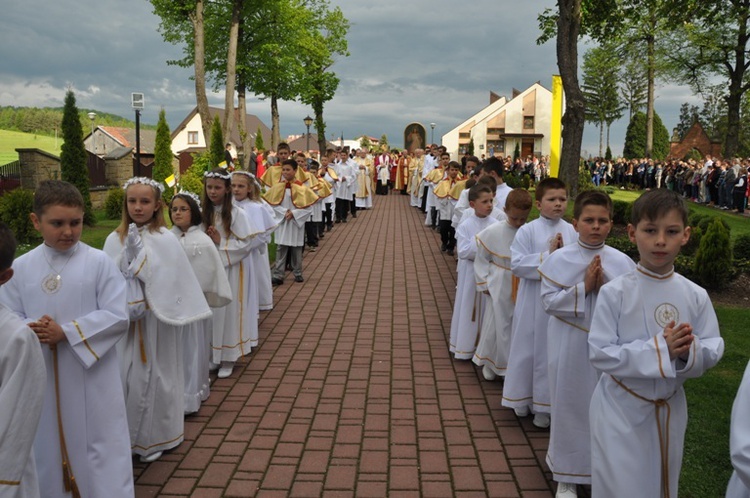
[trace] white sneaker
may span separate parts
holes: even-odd
[[[229,377],[232,373],[234,366],[234,362],[222,362],[221,367],[218,372],[217,377],[222,379],[225,378]]]
[[[211,372],[215,371],[219,369],[219,364],[209,361],[209,371]]]
[[[534,426],[544,429],[549,428],[550,424],[550,415],[546,413],[536,413],[532,422]]]
[[[520,407],[514,409],[514,411],[517,417],[522,418],[527,417],[531,412],[530,413],[530,408],[528,405]]]
[[[159,452],[152,453],[148,455],[142,456],[140,456],[140,462],[145,463],[151,463],[157,460],[161,457],[163,453],[162,451],[157,451]]]
[[[577,498],[577,485],[573,483],[560,482],[558,485],[555,497],[558,498]]]
[[[482,369],[482,373],[485,380],[490,381],[491,381],[495,380],[497,376],[496,373],[492,370],[490,366],[485,364]]]

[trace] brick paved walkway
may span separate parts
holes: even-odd
[[[511,410],[500,408],[501,382],[485,382],[471,363],[451,360],[447,346],[455,287],[455,261],[439,251],[439,234],[424,227],[424,214],[409,206],[408,195],[377,196],[375,208],[327,233],[316,253],[304,253],[304,284],[293,283],[291,276],[274,291],[276,309],[262,314],[260,326],[261,346],[239,364],[231,378],[214,381],[211,396],[198,413],[186,419],[185,443],[150,466],[134,462],[138,496],[248,497],[252,496],[347,497],[426,496],[550,497],[552,492],[543,462],[549,433],[535,429],[528,418],[519,422]]]

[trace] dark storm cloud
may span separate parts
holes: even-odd
[[[522,90],[537,81],[549,88],[552,74],[557,72],[554,43],[536,46],[538,12],[555,3],[538,0],[528,2],[477,0],[458,2],[451,0],[383,0],[377,3],[348,0],[335,0],[352,24],[348,39],[351,56],[339,60],[333,68],[342,81],[334,99],[326,105],[325,117],[329,135],[352,137],[361,134],[379,136],[386,133],[397,146],[405,125],[411,121],[436,122],[436,139],[488,104],[490,90],[509,97],[513,88]],[[159,21],[147,0],[80,0],[76,2],[50,2],[46,0],[30,0],[4,3],[0,25],[0,105],[61,106],[67,85],[74,87],[79,106],[131,117],[130,92],[146,93],[145,122],[155,123],[159,108],[165,107],[170,124],[174,127],[195,104],[192,70],[167,65],[167,60],[182,58],[182,47],[165,43],[158,32]],[[312,110],[293,101],[280,104],[282,136],[304,132],[302,118]],[[676,120],[658,106],[679,108],[678,98],[690,93],[670,88],[669,97],[657,101],[657,108],[670,130]],[[270,125],[269,102],[248,95],[248,109]],[[627,123],[621,122],[612,127],[613,149],[618,152]],[[587,126],[585,150],[598,149],[598,134],[593,126]],[[223,93],[209,93],[209,104],[223,107]]]

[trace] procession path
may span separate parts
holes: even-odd
[[[440,252],[438,234],[424,226],[424,214],[409,206],[408,195],[377,196],[374,208],[327,233],[316,253],[305,253],[303,263],[305,283],[294,283],[290,274],[283,285],[274,289],[275,309],[260,315],[260,346],[238,364],[232,377],[213,382],[210,397],[197,414],[186,418],[184,443],[149,466],[134,461],[137,496],[254,497],[390,497],[413,496],[436,497],[550,497],[553,489],[544,460],[549,434],[533,427],[530,418],[519,421],[511,410],[500,407],[502,383],[482,381],[480,372],[469,362],[452,360],[447,349],[456,279],[454,258]]]

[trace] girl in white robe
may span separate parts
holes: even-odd
[[[267,249],[272,234],[278,226],[278,221],[274,220],[272,208],[262,200],[260,193],[260,187],[255,178],[251,173],[239,170],[232,173],[232,190],[235,204],[243,209],[249,220],[260,232],[253,240],[251,251],[245,261],[252,270],[253,278],[248,280],[248,296],[254,296],[258,310],[269,310],[273,308],[273,300],[270,264]],[[257,336],[254,341],[257,343]]]
[[[179,240],[188,258],[210,308],[217,308],[225,306],[232,300],[232,292],[218,252],[213,242],[202,230],[202,221],[198,196],[189,192],[181,192],[174,196],[170,204],[170,218],[173,224],[171,231]],[[211,317],[188,325],[183,328],[184,376],[185,389],[184,396],[184,414],[196,413],[210,394],[209,364],[210,360],[210,347],[213,321]]]
[[[220,167],[204,174],[203,227],[218,249],[232,289],[233,301],[228,305],[215,311],[213,317],[212,356],[212,368],[219,367],[218,378],[230,377],[237,359],[250,353],[252,348],[257,346],[258,330],[257,307],[247,294],[247,279],[254,279],[253,270],[245,260],[254,246],[254,239],[259,232],[241,209],[232,203],[231,175]]]
[[[198,281],[178,240],[165,226],[161,196],[163,186],[148,178],[137,177],[126,182],[123,215],[120,226],[106,238],[104,250],[117,264],[128,282],[128,298],[131,321],[130,332],[118,346],[120,358],[132,452],[141,457],[142,462],[152,462],[161,457],[162,453],[179,445],[184,440],[184,378],[182,332],[184,326],[209,318],[211,313]]]

